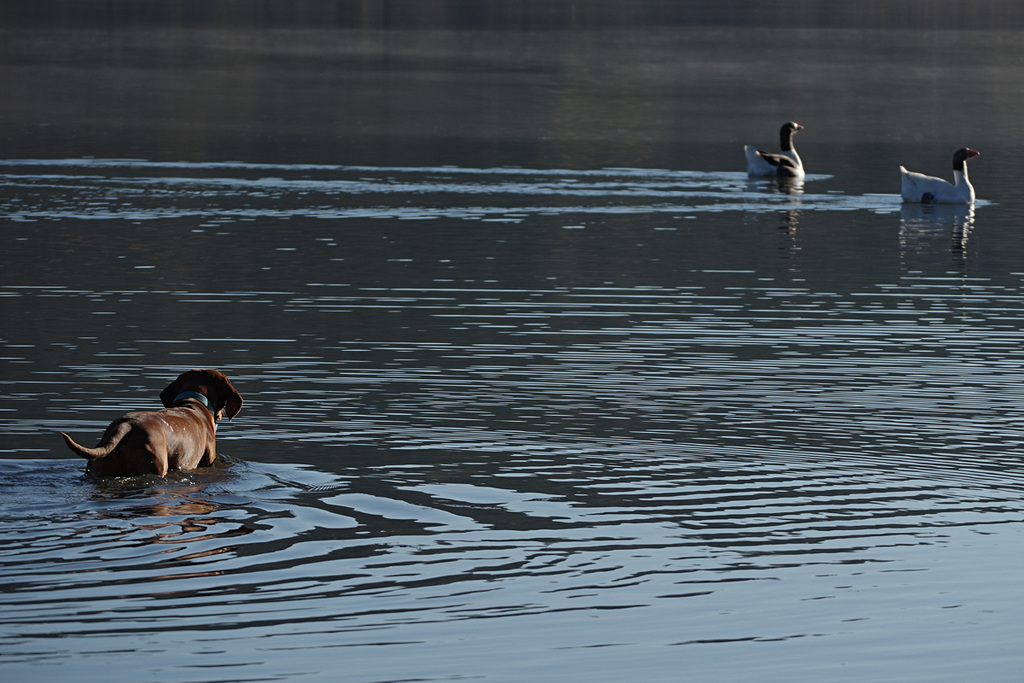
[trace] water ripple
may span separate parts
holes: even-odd
[[[0,338],[9,387],[0,401],[0,506],[5,665],[28,671],[72,661],[83,679],[109,673],[109,663],[136,653],[154,680],[195,680],[214,668],[231,680],[322,678],[326,653],[341,652],[351,670],[378,671],[385,660],[390,679],[450,679],[445,663],[472,639],[471,657],[500,656],[517,681],[541,677],[546,657],[571,656],[591,673],[604,657],[645,657],[653,647],[718,658],[723,644],[771,642],[785,650],[811,638],[838,657],[856,640],[952,620],[979,648],[1010,650],[1022,495],[1024,299],[1019,274],[974,275],[958,234],[973,231],[973,212],[908,210],[894,197],[813,193],[815,177],[792,195],[738,175],[635,170],[411,169],[186,165],[71,159],[66,162],[7,162],[0,201],[13,218],[54,221],[44,227],[9,222],[12,254],[0,300],[19,315]],[[246,396],[244,413],[217,432],[225,467],[159,479],[91,482],[63,449],[57,431],[97,438],[113,415],[153,406],[168,377],[200,362],[222,368]],[[425,230],[403,218],[438,217],[511,223],[466,231],[439,220]],[[664,219],[674,211],[701,216],[688,233]],[[181,668],[181,651],[207,663],[200,676]],[[587,211],[626,219],[577,221]],[[940,254],[935,269],[906,267]],[[180,222],[137,227],[157,217]],[[798,227],[795,215],[820,212]]]
[[[749,180],[745,174],[734,172],[709,173],[642,169],[601,169],[586,171],[547,169],[400,168],[310,165],[160,163],[128,160],[75,159],[67,160],[2,160],[0,166],[12,171],[0,176],[0,209],[14,222],[64,219],[145,221],[163,219],[203,218],[213,221],[300,217],[321,219],[426,220],[453,219],[520,223],[531,216],[603,216],[657,214],[697,215],[712,212],[840,211],[899,212],[901,203],[896,195],[851,195],[809,192],[803,183],[780,187],[775,183]],[[808,176],[808,188],[829,176]],[[488,204],[467,203],[475,196],[487,196]],[[32,198],[46,195],[46,204],[36,204]],[[229,205],[244,197],[245,208]],[[177,175],[149,176],[156,170]],[[54,169],[54,173],[38,173],[41,168]],[[217,176],[231,170],[239,176]]]

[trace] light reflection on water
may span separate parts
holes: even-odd
[[[743,680],[754,662],[765,680],[862,680],[895,669],[935,681],[1016,671],[1016,585],[1024,476],[1019,463],[1023,305],[1018,277],[971,270],[975,212],[901,207],[897,196],[817,191],[825,176],[788,188],[748,182],[743,174],[610,169],[592,172],[492,169],[153,164],[135,161],[71,160],[60,163],[9,161],[2,182],[11,260],[0,297],[23,321],[3,331],[4,364],[14,387],[0,402],[7,460],[0,460],[5,668],[18,676],[52,666],[88,680],[118,662],[137,662],[144,680],[283,680],[324,677],[343,661],[355,680],[439,680],[478,676],[517,681],[565,670],[588,680],[623,680],[623,671],[641,671],[643,680],[677,680],[682,666]],[[213,365],[228,373],[247,401],[241,415],[218,432],[229,466],[159,481],[89,482],[53,436],[62,428],[87,439],[125,409],[147,408],[169,377],[189,365]],[[95,241],[91,225],[113,226],[120,240]]]
[[[726,211],[771,212],[782,210],[898,212],[899,198],[893,195],[810,194],[801,180],[779,186],[773,181],[751,181],[741,172],[710,173],[637,169],[570,170],[433,168],[381,168],[305,165],[161,163],[113,160],[1,160],[0,166],[72,168],[83,171],[117,171],[130,174],[156,171],[193,172],[201,175],[153,177],[10,174],[3,177],[7,192],[29,195],[47,192],[47,206],[9,205],[9,219],[16,221],[75,219],[144,221],[205,216],[213,221],[253,218],[284,219],[295,217],[329,219],[428,220],[453,219],[518,222],[539,215],[598,217],[606,215],[665,214],[695,214]],[[209,177],[210,173],[254,174],[252,178]],[[809,175],[806,182],[825,180],[830,176]],[[485,197],[489,204],[474,204],[473,196]],[[408,204],[396,205],[392,198],[401,196]],[[231,200],[245,198],[241,208]]]

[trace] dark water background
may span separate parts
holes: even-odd
[[[1017,681],[1021,666],[1024,338],[1020,99],[1024,77],[1024,11],[1008,3],[558,3],[376,2],[224,3],[44,2],[0,7],[0,577],[0,671],[6,680],[254,681],[258,680]],[[63,429],[90,443],[118,413],[156,407],[159,390],[188,367],[221,368],[246,398],[241,415],[218,430],[224,466],[160,480],[89,481],[56,434]],[[952,152],[964,144],[982,151],[969,167],[980,200],[975,208],[900,206],[897,165],[948,177]],[[774,146],[779,124],[792,118],[805,125],[796,142],[811,175],[799,188],[747,181],[741,145]]]

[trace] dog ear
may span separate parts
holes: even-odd
[[[171,408],[174,400],[181,392],[181,388],[185,374],[181,375],[163,390],[160,394],[161,401],[165,408]]]
[[[243,400],[238,391],[232,385],[228,378],[222,373],[216,371],[215,376],[219,384],[218,391],[219,397],[223,402],[223,409],[228,418],[231,419],[237,415],[241,409]]]
[[[228,395],[228,397],[225,402],[224,410],[229,419],[234,418],[240,411],[242,406],[243,400],[240,395],[229,382],[226,382],[225,390]]]

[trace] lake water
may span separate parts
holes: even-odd
[[[666,3],[601,3],[569,14],[526,2],[508,14],[454,2],[422,2],[415,11],[384,4],[300,3],[286,16],[180,13],[132,14],[132,4],[51,2],[38,11],[0,13],[0,245],[0,611],[0,670],[5,680],[287,681],[1015,681],[1021,669],[1024,539],[1024,194],[1018,181],[1024,137],[1018,122],[1024,51],[1020,10],[984,3],[873,3],[820,15],[817,2],[771,13],[755,3],[672,10]],[[217,432],[223,466],[167,478],[92,481],[56,434],[63,429],[90,446],[122,411],[156,408],[161,388],[192,366],[222,369],[246,399],[241,413]],[[898,165],[950,178],[951,153],[964,144],[982,151],[969,167],[980,200],[974,208],[901,206]],[[797,187],[746,179],[741,145],[775,146],[779,124],[793,118],[806,127],[795,140],[811,175]]]

